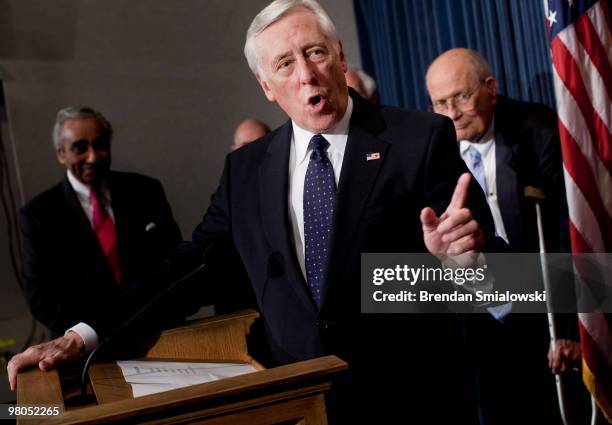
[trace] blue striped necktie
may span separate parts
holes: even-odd
[[[470,145],[467,151],[470,159],[468,166],[473,175],[478,182],[482,189],[485,194],[487,194],[487,187],[486,182],[484,165],[482,160],[482,156],[478,150],[474,146]]]

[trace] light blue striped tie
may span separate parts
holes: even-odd
[[[471,172],[478,182],[485,194],[487,193],[487,187],[486,183],[484,165],[482,161],[482,157],[479,151],[473,146],[471,144],[467,150],[470,160],[467,165]]]

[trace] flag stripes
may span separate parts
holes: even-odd
[[[607,0],[544,0],[553,66],[553,77],[559,117],[559,131],[561,143],[569,214],[572,249],[573,253],[595,253],[612,252],[612,47],[611,23]],[[602,312],[579,314],[579,322],[583,360],[583,381],[608,419],[612,421],[612,336],[608,320]],[[577,274],[581,275],[581,268],[577,266]]]

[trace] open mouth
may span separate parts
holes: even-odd
[[[318,95],[310,97],[308,101],[310,105],[314,106],[320,103],[322,99],[320,95]]]

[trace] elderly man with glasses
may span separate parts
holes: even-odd
[[[530,185],[540,187],[547,196],[545,211],[547,215],[546,239],[548,252],[568,252],[568,233],[567,212],[556,114],[544,105],[516,101],[497,94],[497,83],[485,59],[477,52],[467,49],[452,49],[439,56],[430,66],[427,72],[426,81],[434,112],[447,116],[453,121],[461,155],[485,193],[494,218],[497,234],[505,239],[513,252],[537,252],[538,245],[533,208],[522,195],[524,187]]]
[[[539,252],[536,218],[533,203],[523,195],[526,186],[534,186],[543,190],[546,196],[543,207],[546,245],[548,252],[569,252],[569,247],[567,206],[565,196],[560,146],[556,114],[544,105],[517,101],[497,94],[497,85],[488,63],[479,53],[468,49],[458,48],[447,51],[434,60],[426,73],[426,84],[432,102],[431,111],[450,117],[454,124],[460,154],[483,189],[493,216],[497,235],[503,238],[513,252]],[[474,351],[484,360],[478,364],[479,409],[481,423],[516,423],[534,415],[558,411],[555,406],[553,377],[546,371],[546,354],[548,341],[545,316],[511,314],[511,304],[506,314],[496,319],[490,316],[477,317],[473,342]],[[504,365],[504,373],[500,374],[500,364]]]

